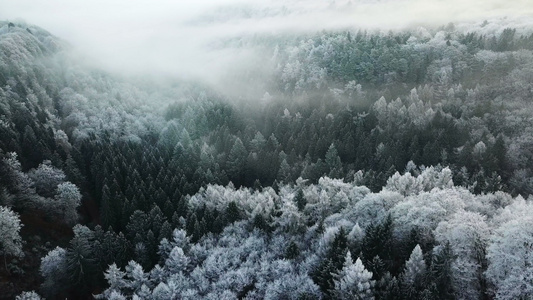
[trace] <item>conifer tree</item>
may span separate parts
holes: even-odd
[[[403,292],[407,295],[409,295],[414,298],[417,298],[419,294],[423,289],[423,284],[425,279],[426,273],[426,264],[424,260],[422,251],[419,245],[416,245],[411,254],[405,266],[404,270],[402,274],[402,280]]]
[[[334,275],[334,289],[331,294],[333,299],[374,300],[374,288],[375,282],[372,278],[372,273],[366,270],[362,262],[359,258],[353,264],[351,254],[348,250],[342,269]]]

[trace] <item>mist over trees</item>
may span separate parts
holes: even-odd
[[[266,57],[264,70],[231,74],[244,87],[241,97],[200,81],[163,81],[114,75],[76,62],[65,43],[39,27],[19,22],[0,22],[0,253],[4,263],[0,272],[0,294],[7,299],[60,299],[65,298],[96,299],[530,299],[533,295],[531,260],[533,209],[533,112],[531,108],[533,85],[533,32],[520,28],[501,28],[488,22],[466,31],[460,26],[410,29],[394,32],[341,30],[302,34],[257,35],[221,41],[221,46],[259,49]]]

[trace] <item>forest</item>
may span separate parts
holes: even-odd
[[[262,66],[229,73],[226,78],[244,87],[240,96],[200,80],[139,78],[116,74],[80,62],[71,54],[71,45],[42,28],[22,22],[0,21],[0,262],[0,299],[318,299],[533,299],[533,27],[507,27],[495,19],[468,26],[458,24],[387,31],[346,29],[317,31],[303,34],[266,34],[224,39],[216,47],[254,50],[263,55]]]

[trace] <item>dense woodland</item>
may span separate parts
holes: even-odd
[[[22,23],[0,22],[0,225],[0,294],[3,299],[92,299],[357,299],[529,299],[533,298],[533,68],[533,30],[505,28],[491,21],[468,27],[455,26],[388,32],[347,30],[283,36],[250,36],[222,41],[219,47],[252,47],[267,55],[265,70],[231,75],[252,90],[259,80],[261,88],[236,99],[198,80],[166,82],[114,75],[75,61],[69,45],[39,27]]]

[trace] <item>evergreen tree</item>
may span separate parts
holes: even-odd
[[[341,160],[338,154],[338,152],[334,144],[332,143],[329,147],[326,153],[325,158],[325,162],[327,166],[329,171],[328,176],[332,178],[341,178],[342,176],[342,167]]]
[[[452,281],[452,269],[453,255],[451,247],[449,243],[444,244],[446,245],[436,247],[433,251],[432,261],[430,271],[430,276],[435,285],[436,289],[435,295],[437,295],[439,299],[454,299],[454,293]]]
[[[302,189],[299,189],[294,199],[296,205],[299,211],[303,211],[304,210],[307,203],[307,200],[306,200],[304,195]]]
[[[113,204],[114,200],[109,188],[107,185],[104,185],[102,189],[102,198],[100,202],[100,216],[102,224],[104,228],[115,225],[116,229],[117,216],[117,212],[113,209],[115,204]]]
[[[240,138],[236,138],[232,148],[228,154],[227,161],[227,167],[228,175],[235,185],[240,186],[243,181],[242,174],[244,173],[244,169],[247,155],[247,151],[242,142]]]
[[[228,223],[232,223],[240,219],[240,212],[237,204],[233,201],[229,203],[226,209],[225,216],[226,214],[226,219]]]
[[[291,241],[285,252],[285,257],[288,259],[294,259],[298,257],[300,253],[300,251],[298,245],[293,241]]]
[[[93,243],[94,235],[91,230],[84,226],[76,225],[74,228],[74,238],[71,240],[65,256],[66,269],[65,269],[68,276],[69,285],[74,288],[73,293],[77,295],[82,295],[90,291],[95,284],[97,283],[96,278],[99,274],[97,272],[98,259],[97,255],[93,250]]]
[[[372,260],[377,256],[382,260],[384,269],[389,271],[393,262],[393,242],[392,238],[393,228],[392,217],[389,215],[384,221],[383,223],[377,225],[371,224],[366,228],[364,237],[362,242],[361,249],[365,263],[370,266],[372,265]],[[371,270],[373,273],[378,270]],[[376,272],[377,275],[380,272]]]
[[[413,250],[407,262],[406,262],[404,270],[401,277],[402,281],[403,293],[408,296],[416,299],[424,288],[424,282],[426,274],[426,264],[424,260],[422,250],[418,244]]]
[[[177,273],[185,271],[188,266],[189,262],[189,258],[184,255],[183,249],[177,246],[173,248],[165,262],[165,267],[170,273],[171,274],[177,274]]]
[[[347,252],[347,235],[343,228],[341,227],[335,237],[331,245],[325,258],[321,262],[317,269],[312,274],[313,281],[319,286],[327,299],[332,299],[331,291],[334,287],[333,274],[338,272],[342,267],[345,260],[345,256]]]
[[[342,269],[334,275],[334,289],[331,294],[334,299],[341,299],[374,300],[374,288],[375,282],[372,278],[372,273],[366,270],[362,262],[359,258],[353,264],[351,254],[348,250]]]

